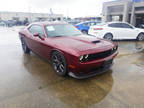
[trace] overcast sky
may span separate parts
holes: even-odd
[[[75,17],[96,15],[100,15],[102,11],[102,6],[103,2],[110,1],[112,0],[1,0],[0,7],[0,11],[9,11],[26,12],[35,12],[50,13],[50,7],[51,9],[52,7],[53,13],[58,14],[63,14],[65,16]]]

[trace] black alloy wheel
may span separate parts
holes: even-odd
[[[54,69],[58,75],[63,76],[67,75],[67,65],[66,61],[64,57],[60,52],[56,51],[52,53],[51,60],[52,64]]]

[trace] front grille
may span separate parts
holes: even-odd
[[[86,61],[91,61],[105,58],[113,54],[117,51],[117,47],[116,49],[112,49],[102,52],[94,54],[90,54]]]

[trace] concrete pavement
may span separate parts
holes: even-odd
[[[0,28],[0,108],[143,108],[144,106],[144,51],[142,50],[144,47],[144,42],[126,41],[121,41],[117,42],[119,45],[119,55],[116,57],[115,62],[111,70],[104,74],[90,78],[82,80],[78,80],[73,78],[67,77],[63,78],[56,75],[51,65],[36,55],[32,53],[28,55],[23,54],[20,42],[18,37],[18,33],[19,28],[16,27],[12,28]]]

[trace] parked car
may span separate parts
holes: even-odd
[[[135,27],[140,28],[144,29],[144,24],[140,24]]]
[[[130,39],[138,39],[136,40],[140,41],[144,40],[144,30],[139,28],[137,28],[127,23],[119,22],[112,22],[108,23],[102,23],[95,26],[91,26],[88,34],[93,35],[97,37],[106,39],[111,40],[115,40]]]
[[[0,26],[6,26],[6,22],[2,20],[0,20]]]
[[[16,25],[16,20],[9,20],[4,22],[6,22],[7,27],[11,27]]]
[[[46,59],[50,61],[51,61],[53,67],[57,74],[61,76],[69,75],[75,78],[76,78],[80,79],[90,77],[99,74],[103,73],[109,70],[113,63],[113,60],[117,53],[118,46],[115,44],[109,41],[101,39],[98,39],[94,37],[86,35],[84,35],[72,25],[62,22],[38,22],[40,23],[35,23],[31,24],[27,27],[19,32],[19,35],[24,53],[30,53],[30,51],[32,51],[36,53]]]
[[[76,24],[76,26],[75,27],[79,29],[82,33],[87,34],[88,34],[88,29],[89,31],[90,26],[96,25],[96,24],[101,22],[90,21],[86,21],[88,22],[83,22]]]
[[[75,25],[81,22],[77,21],[66,21],[70,24]]]

